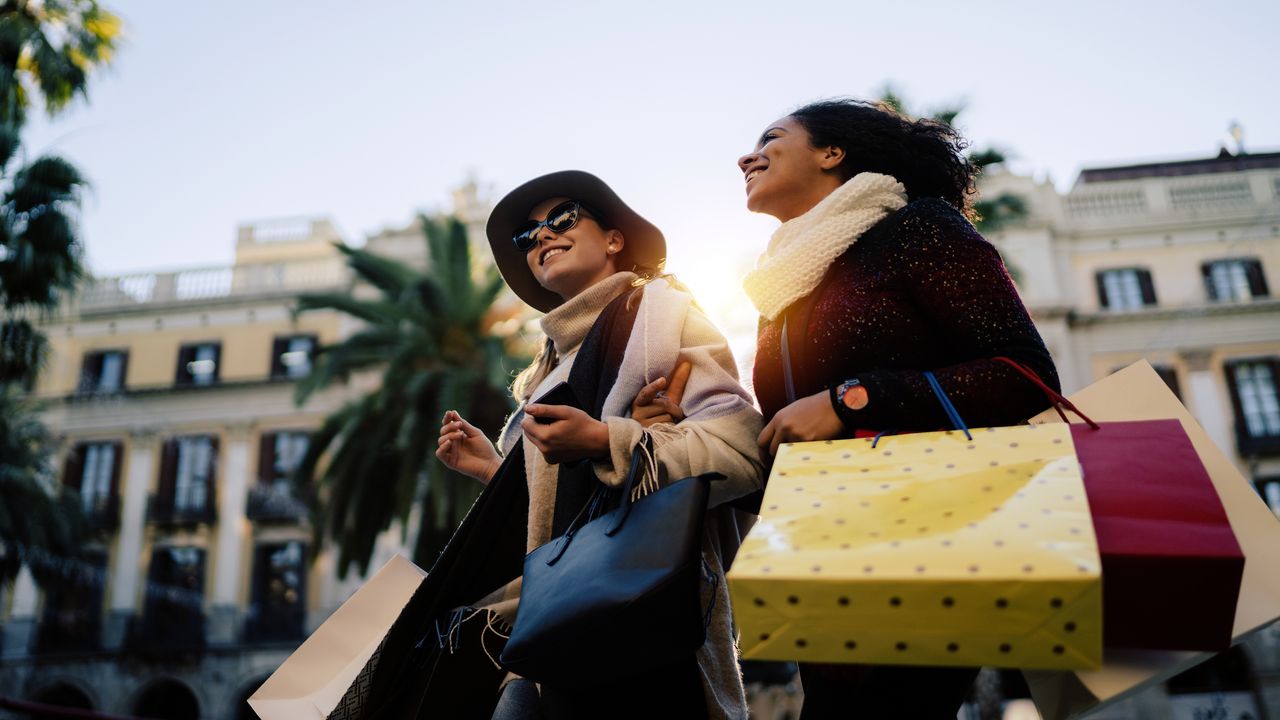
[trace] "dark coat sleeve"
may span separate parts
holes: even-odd
[[[934,342],[948,362],[911,370],[872,370],[855,376],[867,387],[870,402],[865,409],[844,415],[845,423],[863,428],[921,431],[950,427],[950,422],[922,372],[931,369],[966,423],[974,427],[1018,424],[1049,406],[1043,392],[1009,366],[992,358],[1005,356],[1027,366],[1052,388],[1061,388],[1054,363],[1019,296],[998,252],[962,215],[941,200],[917,202],[904,215],[898,233],[900,250],[895,259],[897,270],[922,314],[932,322]]]

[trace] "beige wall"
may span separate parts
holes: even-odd
[[[270,375],[273,342],[276,337],[297,334],[316,334],[321,343],[331,343],[339,338],[339,318],[331,314],[302,315],[294,324],[283,311],[273,320],[270,312],[258,311],[258,315],[268,315],[268,319],[250,320],[248,311],[238,310],[194,315],[141,318],[141,322],[112,321],[80,324],[63,328],[53,326],[50,333],[51,361],[37,386],[37,395],[60,396],[74,392],[78,383],[85,354],[97,350],[125,349],[129,352],[125,383],[128,388],[165,387],[174,384],[179,349],[183,344],[207,341],[221,342],[220,381],[263,380]],[[150,330],[127,326],[150,325]]]
[[[1117,238],[1117,248],[1110,248],[1110,239],[1104,238],[1078,243],[1084,246],[1072,255],[1072,274],[1078,293],[1078,306],[1085,311],[1100,311],[1096,287],[1095,272],[1105,269],[1135,267],[1148,269],[1152,275],[1158,307],[1182,307],[1209,304],[1201,269],[1202,263],[1219,259],[1251,257],[1259,259],[1272,297],[1280,290],[1275,283],[1280,280],[1280,232],[1272,237],[1241,237],[1239,232],[1224,231],[1224,235],[1220,240],[1215,232],[1147,234]]]

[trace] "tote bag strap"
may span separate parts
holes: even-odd
[[[789,340],[788,324],[786,315],[784,312],[781,330],[781,346],[780,351],[783,370],[785,392],[788,404],[795,403],[796,395]]]

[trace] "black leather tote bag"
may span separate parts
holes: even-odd
[[[530,552],[525,559],[520,603],[516,623],[500,658],[504,667],[524,678],[561,687],[586,687],[690,656],[705,640],[705,626],[700,597],[701,542],[710,481],[721,476],[710,474],[683,479],[633,502],[633,492],[652,449],[647,437],[634,455],[619,507],[588,521],[590,504],[560,537]]]

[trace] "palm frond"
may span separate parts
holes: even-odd
[[[86,186],[87,182],[75,166],[60,157],[52,156],[42,156],[15,174],[13,185],[8,194],[8,202],[12,203],[15,212],[26,213],[59,203],[74,202],[80,189]]]
[[[394,302],[398,300],[415,277],[415,271],[389,258],[384,258],[364,250],[354,248],[338,243],[337,248],[347,256],[348,264],[357,275],[361,279],[382,291],[390,301]]]
[[[298,296],[294,312],[299,313],[321,310],[337,311],[371,323],[384,321],[398,313],[396,304],[380,300],[368,300],[356,298],[348,294],[334,293],[309,293]]]

